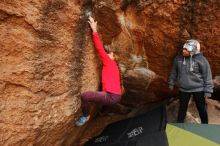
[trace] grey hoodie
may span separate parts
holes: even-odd
[[[179,90],[183,92],[197,92],[204,91],[205,95],[206,96],[211,97],[211,93],[213,93],[213,87],[212,75],[211,71],[210,66],[207,60],[200,52],[200,46],[198,46],[194,52],[195,53],[192,53],[190,57],[184,57],[180,54],[175,57],[171,73],[168,84],[169,84],[169,88],[171,88],[172,89],[175,83],[176,79],[178,79],[179,86]]]

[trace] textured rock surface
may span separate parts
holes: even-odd
[[[215,88],[214,87],[214,91],[213,98],[218,100],[219,102],[220,100],[220,76],[215,76],[214,80],[213,80]]]
[[[81,17],[82,14],[89,4],[83,5],[79,2],[75,1],[54,0],[44,1],[21,0],[21,1],[4,0],[0,2],[0,81],[0,145],[60,145],[65,144],[69,135],[72,135],[75,139],[81,133],[80,129],[75,129],[72,123],[80,106],[79,93],[89,89],[96,90],[98,85],[97,82],[99,78],[97,74],[97,58],[92,48],[86,19]]]
[[[136,106],[168,97],[178,95],[174,93],[171,94],[167,88],[167,80],[171,68],[172,60],[176,53],[180,50],[185,39],[192,37],[200,40],[203,53],[208,59],[211,65],[216,85],[216,96],[219,97],[220,55],[220,31],[219,27],[220,21],[220,0],[208,0],[204,1],[196,0],[104,0],[75,0],[71,1],[65,0],[0,0],[0,116],[0,145],[73,145],[82,135],[86,127],[78,128],[73,127],[74,120],[78,117],[80,110],[80,106],[79,93],[88,90],[98,90],[100,66],[95,52],[92,45],[90,31],[87,22],[87,16],[92,13],[98,22],[99,30],[101,36],[104,43],[110,45],[115,48],[119,64],[122,70],[124,83],[126,91],[123,101],[124,104]],[[106,121],[115,121],[125,116],[119,116]]]

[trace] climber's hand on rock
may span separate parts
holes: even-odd
[[[93,32],[97,32],[97,22],[93,20],[95,19],[93,18],[90,16],[89,15],[89,19],[88,23],[89,23],[91,28]]]

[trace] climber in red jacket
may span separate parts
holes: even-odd
[[[104,48],[97,32],[97,22],[90,16],[88,21],[92,30],[93,41],[95,45],[96,50],[98,53],[103,65],[102,72],[102,90],[101,92],[95,91],[90,91],[82,93],[81,96],[82,110],[83,114],[80,117],[76,122],[76,126],[81,126],[85,124],[90,118],[90,102],[94,102],[105,106],[110,106],[117,103],[121,100],[121,96],[122,92],[121,90],[120,75],[119,69],[115,60],[113,52],[108,48]]]

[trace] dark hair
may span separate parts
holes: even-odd
[[[104,49],[107,54],[109,54],[115,51],[108,45],[104,45]]]

